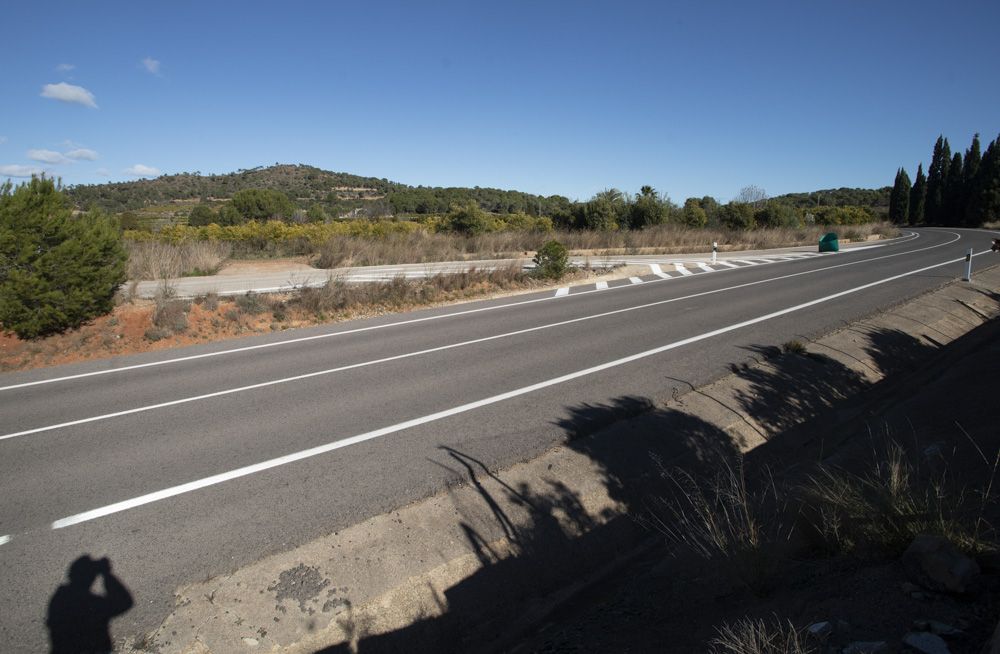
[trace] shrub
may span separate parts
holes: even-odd
[[[75,218],[62,192],[51,179],[35,178],[13,190],[10,181],[0,187],[0,325],[22,338],[34,338],[76,327],[93,318],[112,311],[116,289],[124,280],[125,255],[117,221],[95,210]]]
[[[199,204],[192,209],[188,219],[188,225],[193,226],[201,226],[210,224],[217,221],[216,214],[207,205]]]
[[[568,252],[565,246],[554,240],[550,240],[539,249],[533,259],[536,266],[535,271],[536,275],[542,277],[552,279],[559,279],[566,273],[568,266]]]
[[[447,226],[449,230],[470,235],[480,234],[491,230],[491,217],[474,202],[469,202],[467,205],[453,206],[447,217]]]
[[[174,299],[162,299],[157,301],[152,318],[153,325],[158,328],[166,329],[174,333],[182,333],[188,328],[187,313],[190,309],[190,305],[187,301]]]
[[[711,641],[712,647],[710,651],[714,654],[810,654],[820,651],[807,640],[805,633],[795,628],[791,622],[784,623],[776,618],[772,625],[762,620],[755,621],[749,618],[743,618],[732,624],[726,624],[716,629],[718,636]]]
[[[723,225],[730,229],[739,230],[750,230],[755,227],[754,214],[752,206],[748,204],[739,202],[731,202],[720,208],[720,219]]]
[[[262,313],[268,309],[267,304],[259,294],[253,292],[249,292],[244,295],[236,297],[235,302],[240,311],[246,314],[253,315],[257,315]]]

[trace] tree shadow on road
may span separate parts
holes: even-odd
[[[53,654],[92,654],[102,652],[111,652],[113,648],[110,627],[111,620],[131,610],[134,602],[129,589],[111,572],[111,563],[107,558],[93,559],[88,555],[84,555],[73,561],[68,570],[68,583],[61,585],[54,593],[49,603],[46,624],[49,631]],[[99,594],[94,592],[94,584],[100,579],[105,593]]]

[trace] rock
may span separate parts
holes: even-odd
[[[244,644],[251,647],[255,647],[259,645],[259,641],[257,639],[250,637],[243,637],[242,640]]]
[[[960,629],[938,621],[930,620],[917,620],[913,622],[912,629],[916,632],[930,632],[942,636],[955,636],[962,635],[964,632]]]
[[[882,654],[889,651],[888,644],[884,641],[860,641],[853,642],[848,645],[842,650],[842,654]]]
[[[910,580],[930,590],[964,594],[979,575],[980,569],[976,562],[958,551],[952,544],[942,537],[930,535],[918,535],[902,555],[901,561]]]
[[[810,624],[806,629],[808,635],[822,642],[829,638],[834,630],[833,625],[827,621]]]
[[[944,640],[938,635],[926,632],[911,632],[906,635],[903,640],[904,645],[914,650],[923,654],[951,654]]]

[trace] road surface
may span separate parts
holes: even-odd
[[[114,573],[131,592],[136,605],[114,624],[115,637],[153,630],[170,610],[175,587],[218,575],[428,495],[452,481],[439,446],[452,446],[492,466],[504,466],[545,451],[564,436],[557,423],[574,407],[605,402],[624,395],[661,396],[678,378],[697,387],[726,373],[728,364],[749,359],[748,346],[781,344],[793,338],[808,338],[962,276],[966,248],[988,253],[990,234],[976,231],[922,229],[882,247],[822,256],[802,253],[770,259],[756,257],[655,272],[598,286],[594,284],[181,349],[0,376],[0,641],[9,653],[46,649],[45,609],[73,561],[84,554],[111,559]]]

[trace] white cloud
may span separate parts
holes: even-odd
[[[158,176],[162,173],[159,169],[141,164],[136,164],[122,171],[126,174],[138,177],[153,177]]]
[[[77,148],[65,153],[65,157],[74,160],[83,160],[94,161],[98,159],[98,153],[93,150],[85,148]]]
[[[11,165],[0,165],[0,176],[20,178],[25,178],[42,175],[45,171],[37,166]]]
[[[34,161],[51,164],[61,164],[71,162],[65,156],[58,152],[42,149],[31,149],[27,151],[27,157]]]
[[[69,72],[75,69],[76,67],[75,65],[66,63],[61,63],[56,66],[55,70],[59,72]]]
[[[155,75],[159,74],[161,62],[157,60],[150,57],[147,57],[142,60],[142,64],[148,72]]]
[[[40,96],[70,103],[75,103],[97,109],[97,105],[93,94],[85,88],[65,83],[57,84],[46,84]]]
[[[95,171],[98,176],[106,177],[110,177],[110,170],[106,169],[108,168],[99,168]]]

